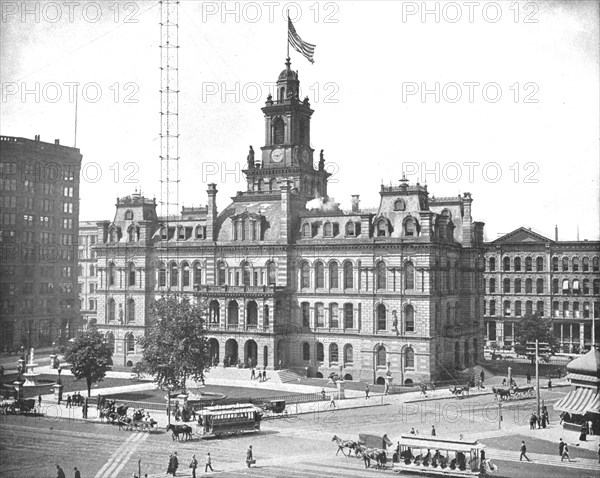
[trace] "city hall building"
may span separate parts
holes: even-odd
[[[291,69],[289,58],[277,81],[276,99],[269,95],[263,108],[266,143],[255,156],[251,150],[244,172],[247,184],[224,210],[217,210],[217,186],[208,184],[206,207],[183,208],[179,217],[158,218],[155,202],[137,193],[117,200],[114,220],[97,223],[97,243],[92,247],[97,255],[96,325],[114,349],[114,364],[130,366],[143,358],[137,340],[149,326],[149,304],[167,291],[192,295],[205,305],[210,354],[221,363],[295,369],[312,376],[326,376],[335,371],[348,379],[381,383],[389,369],[396,383],[408,383],[442,376],[450,370],[473,366],[483,357],[483,283],[484,261],[483,223],[473,221],[471,194],[433,198],[425,185],[411,185],[404,179],[393,185],[381,186],[379,206],[368,209],[361,208],[359,195],[352,196],[352,210],[342,210],[328,199],[328,178],[323,154],[317,155],[311,145],[311,109],[308,98],[300,99],[298,73]]]

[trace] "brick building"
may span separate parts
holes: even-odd
[[[305,369],[312,377],[341,371],[344,377],[381,383],[388,367],[396,383],[424,380],[443,374],[445,369],[471,366],[482,357],[483,333],[482,317],[484,252],[483,223],[473,222],[471,194],[445,198],[432,198],[425,185],[410,185],[403,178],[397,185],[381,186],[379,207],[361,209],[358,195],[352,197],[352,210],[344,211],[328,197],[328,177],[322,150],[317,161],[309,138],[312,111],[308,99],[299,99],[299,81],[288,60],[277,81],[277,98],[268,97],[263,109],[266,141],[256,159],[250,151],[244,173],[248,184],[223,211],[216,210],[217,186],[209,183],[207,207],[186,208],[175,218],[157,218],[155,201],[138,194],[118,199],[114,220],[98,223],[98,305],[97,324],[115,350],[114,364],[131,365],[142,358],[135,339],[145,333],[149,303],[167,290],[194,295],[205,304],[211,354],[222,362]]]
[[[97,222],[93,221],[82,221],[79,225],[78,258],[79,263],[78,268],[78,285],[81,319],[80,324],[81,330],[87,330],[89,327],[94,328],[96,323],[98,278],[96,269],[97,265],[96,252],[93,248],[96,243],[98,230]]]
[[[77,248],[79,205],[79,179],[82,157],[78,149],[60,145],[57,139],[54,144],[40,141],[39,136],[34,140],[16,137],[1,136],[0,141],[0,201],[3,207],[0,219],[2,254],[2,269],[0,277],[0,326],[1,348],[5,350],[17,349],[22,346],[31,347],[47,346],[56,341],[63,343],[75,334],[78,328],[77,271]]]
[[[493,342],[501,346],[512,346],[514,342],[514,325],[519,318],[536,312],[552,317],[554,333],[561,345],[561,352],[572,353],[590,349],[592,341],[592,320],[600,318],[600,272],[599,267],[600,241],[564,241],[552,240],[522,227],[487,244],[485,278],[486,294],[484,311],[485,329],[485,340],[488,345]],[[599,337],[598,321],[596,321],[596,342]]]

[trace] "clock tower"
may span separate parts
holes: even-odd
[[[320,159],[317,170],[314,166],[313,149],[310,143],[310,121],[313,113],[308,98],[300,99],[298,72],[291,69],[290,58],[286,58],[286,67],[279,75],[276,85],[276,100],[270,93],[262,110],[265,117],[265,144],[262,148],[261,162],[255,164],[249,161],[248,168],[244,171],[248,181],[248,190],[253,192],[279,190],[274,184],[287,180],[300,196],[308,200],[327,196],[327,178],[331,175],[324,170],[324,159]]]

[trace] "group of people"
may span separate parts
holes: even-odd
[[[80,394],[79,390],[72,395],[67,395],[66,402],[66,407],[69,408],[76,406],[83,406],[84,404],[84,397]]]
[[[56,466],[57,472],[57,478],[66,478],[66,476],[64,471],[61,466],[57,464]],[[74,473],[73,477],[76,478],[81,478],[81,474],[77,467],[74,467]]]
[[[190,407],[186,406],[180,407],[177,401],[173,407],[172,405],[170,411],[175,421],[184,421],[182,422],[195,421],[196,419],[196,413],[194,409]],[[170,412],[167,406],[167,414]]]
[[[536,429],[536,424],[538,429],[541,428],[546,428],[546,426],[550,424],[548,411],[546,405],[544,404],[539,415],[534,411],[531,415],[529,420],[530,428],[531,430]]]
[[[166,473],[175,476],[179,467],[179,460],[177,452],[172,452],[169,456],[167,469]],[[253,453],[252,445],[250,445],[246,452],[246,457],[245,461],[248,468],[252,465],[256,463]],[[192,478],[196,478],[196,471],[200,463],[194,454],[190,460],[189,467],[192,472]],[[207,452],[204,462],[205,467],[204,472],[213,471],[212,462],[212,458],[210,452]],[[63,476],[57,478],[65,478],[63,473]]]
[[[264,367],[262,373],[259,369],[258,372],[255,367],[251,367],[251,374],[250,379],[252,380],[257,379],[261,382],[263,382],[267,380],[267,378],[266,367]]]

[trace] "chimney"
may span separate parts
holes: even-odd
[[[354,213],[359,213],[360,210],[359,207],[360,202],[359,197],[361,196],[357,195],[352,195],[351,198],[351,211]]]
[[[559,226],[555,225],[555,241],[558,242],[558,227]]]
[[[40,141],[40,135],[35,135],[34,139],[36,140],[34,141]]]
[[[208,195],[207,212],[207,225],[206,238],[209,240],[214,241],[215,239],[214,235],[217,216],[216,198],[217,192],[216,184],[210,183],[207,191]]]
[[[474,241],[473,232],[473,223],[471,213],[472,205],[473,199],[472,201],[471,193],[465,192],[463,196],[462,201],[464,209],[464,215],[462,219],[463,225],[463,246],[470,247]]]
[[[55,139],[54,142],[55,145],[59,145],[60,144],[60,140],[59,139]]]
[[[281,242],[288,243],[291,236],[291,205],[290,203],[291,199],[290,195],[291,187],[288,181],[284,181],[280,187],[281,193],[281,215],[280,236]]]

